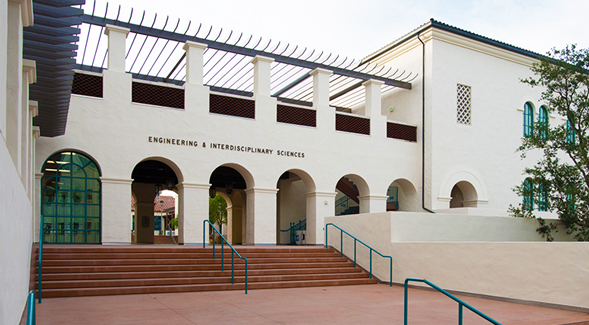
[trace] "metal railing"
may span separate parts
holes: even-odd
[[[222,271],[224,271],[224,241],[231,248],[232,252],[231,258],[232,268],[232,284],[236,283],[235,282],[234,269],[235,271],[234,262],[234,255],[237,255],[237,257],[245,261],[245,294],[247,294],[248,284],[248,263],[247,258],[241,256],[227,240],[221,234],[214,226],[209,220],[203,220],[203,248],[205,248],[206,241],[205,240],[205,233],[206,235],[205,229],[206,223],[209,223],[214,231],[213,234],[213,238],[212,242],[213,248],[213,259],[215,259],[215,232],[219,235],[222,240],[221,243],[222,246],[221,251],[221,259]]]
[[[328,223],[325,227],[325,247],[328,248],[328,226],[332,226],[340,230],[340,257],[343,257],[343,250],[344,252],[343,243],[343,232],[349,236],[354,239],[354,268],[357,264],[356,259],[357,254],[356,252],[357,242],[361,243],[370,250],[370,277],[372,280],[372,252],[374,252],[381,256],[381,257],[390,259],[390,286],[392,286],[392,257],[384,255],[374,249],[360,240],[355,237],[336,225],[332,223]]]
[[[43,228],[44,222],[44,217],[42,213],[40,216],[39,237],[39,241],[38,262],[38,301],[39,305],[41,303],[42,285],[42,265],[43,255],[42,257],[43,251],[43,238],[44,232]]]
[[[35,299],[35,295],[34,291],[30,291],[28,295],[27,304],[27,316],[26,325],[36,325],[36,312]]]
[[[404,283],[404,324],[407,325],[408,323],[408,281],[423,282],[457,302],[458,302],[459,306],[458,324],[461,325],[463,324],[463,306],[467,308],[473,312],[486,320],[491,323],[497,325],[501,325],[500,323],[494,320],[463,301],[434,284],[429,281],[425,279],[411,278],[407,278]]]
[[[285,232],[289,231],[290,233],[289,232],[290,240],[289,238],[290,245],[295,245],[296,243],[296,231],[301,230],[306,230],[306,219],[302,219],[304,220],[299,220],[299,223],[291,222],[289,228],[284,230],[280,230],[281,232]]]

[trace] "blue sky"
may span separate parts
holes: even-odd
[[[342,0],[298,0],[292,1],[250,0],[221,0],[211,1],[189,0],[109,0],[109,17],[116,17],[116,10],[121,4],[121,17],[128,17],[131,8],[135,9],[135,16],[139,16],[139,10],[146,10],[146,21],[158,12],[158,20],[163,23],[165,15],[170,15],[170,25],[174,25],[179,17],[184,25],[191,19],[193,24],[202,23],[204,29],[213,26],[213,33],[221,28],[228,32],[233,29],[235,36],[243,31],[245,39],[251,34],[262,39],[286,42],[296,45],[356,58],[361,58],[409,32],[432,18],[475,33],[543,54],[553,47],[562,48],[568,44],[576,43],[579,47],[589,48],[589,28],[586,21],[589,10],[589,1],[513,0],[447,1],[421,0],[366,0],[362,1]],[[106,5],[105,1],[97,0],[96,10],[102,15]],[[93,6],[93,0],[87,0],[87,10]]]

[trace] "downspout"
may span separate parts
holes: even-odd
[[[421,42],[422,46],[422,185],[422,209],[423,209],[431,213],[435,213],[435,212],[425,207],[425,43],[421,40],[420,36],[421,30],[417,35],[418,40]]]

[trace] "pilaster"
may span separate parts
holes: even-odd
[[[244,242],[249,245],[271,244],[273,245],[277,243],[276,232],[276,197],[277,189],[250,188],[245,190],[246,196],[246,237]]]
[[[129,244],[131,241],[131,216],[130,212],[131,192],[132,179],[125,179],[102,177],[100,178],[101,184],[102,201],[101,211],[102,243],[122,243]]]
[[[178,240],[179,244],[202,244],[204,235],[204,242],[208,244],[208,227],[203,227],[204,220],[208,220],[209,196],[209,192],[210,184],[197,184],[184,182],[177,185],[178,189],[178,198],[179,202],[178,209]]]
[[[307,219],[306,242],[309,245],[319,245],[324,244],[324,229],[325,223],[324,218],[327,216],[333,216],[335,212],[335,202],[336,192],[312,192],[306,194],[306,215]]]

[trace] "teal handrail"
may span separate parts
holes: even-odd
[[[340,257],[343,257],[343,232],[349,236],[354,239],[354,267],[356,267],[356,243],[359,242],[366,247],[370,249],[370,277],[372,280],[372,251],[384,258],[390,258],[390,286],[392,286],[392,256],[387,256],[382,254],[363,242],[336,225],[332,223],[327,223],[325,229],[325,247],[328,248],[328,226],[332,226],[340,230]]]
[[[408,313],[408,281],[423,282],[457,302],[458,302],[459,306],[459,316],[458,324],[461,325],[463,324],[463,306],[469,309],[475,313],[489,322],[496,325],[501,325],[500,323],[494,320],[463,301],[434,284],[429,281],[425,279],[411,278],[407,278],[404,283],[404,324],[407,325]]]
[[[38,303],[41,304],[42,282],[42,269],[43,251],[43,247],[44,217],[42,213],[40,216],[39,237],[39,241],[38,262]]]
[[[294,246],[296,242],[295,233],[298,230],[306,230],[306,219],[302,219],[304,220],[299,220],[299,223],[291,222],[289,228],[284,230],[280,230],[281,232],[285,232],[289,231],[290,233],[290,244]]]
[[[35,295],[34,291],[30,291],[28,296],[27,303],[27,316],[26,325],[36,325],[36,312],[35,299]]]
[[[215,259],[215,231],[222,239],[221,243],[222,247],[221,251],[222,255],[221,260],[222,267],[222,271],[224,271],[224,241],[231,248],[232,252],[231,258],[232,264],[232,284],[236,283],[235,282],[234,277],[234,253],[239,258],[245,261],[245,294],[247,294],[248,284],[248,265],[247,258],[241,256],[227,240],[221,234],[213,225],[209,220],[203,220],[203,248],[205,248],[205,229],[206,223],[209,223],[214,231],[213,234],[213,259]]]

